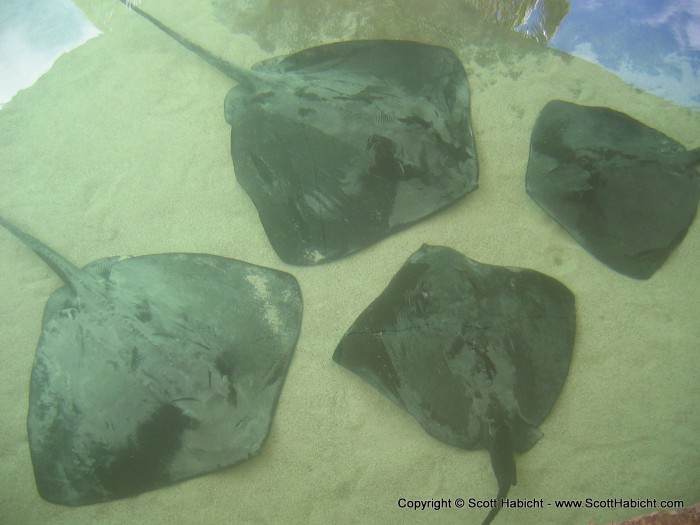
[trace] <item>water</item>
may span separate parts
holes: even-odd
[[[614,2],[586,1],[572,1],[570,11],[549,43],[553,47],[601,65],[633,85],[679,104],[700,109],[700,3],[695,0],[625,0]]]
[[[1,0],[0,5],[0,108],[18,91],[31,85],[44,73],[49,69],[60,55],[73,49],[90,39],[99,35],[100,31],[87,21],[80,10],[68,0]]]
[[[694,0],[623,0],[611,3],[597,0],[539,0],[516,2],[505,0],[468,0],[485,18],[557,49],[600,65],[635,86],[682,105],[700,109],[700,3]],[[60,55],[101,34],[69,0],[2,0],[0,7],[0,107],[19,90],[33,84],[53,63]],[[105,9],[103,18],[108,19],[113,11]]]
[[[553,506],[502,510],[494,524],[601,524],[657,510],[642,508],[554,508],[556,499],[614,498],[683,500],[687,506],[700,500],[699,412],[700,329],[696,319],[700,306],[700,230],[697,221],[660,271],[647,282],[628,279],[599,264],[528,198],[523,188],[531,131],[540,109],[553,98],[616,108],[658,129],[690,148],[700,146],[700,113],[634,87],[595,64],[568,56],[478,20],[465,3],[447,0],[287,2],[227,0],[196,2],[143,1],[140,6],[220,55],[246,66],[269,56],[335,40],[354,38],[405,38],[450,46],[467,69],[472,97],[472,121],[479,154],[480,188],[452,207],[348,258],[322,266],[301,268],[284,265],[271,249],[252,203],[235,180],[229,149],[230,129],[223,118],[223,100],[233,83],[177,46],[115,1],[82,1],[81,6],[102,34],[65,55],[29,89],[23,89],[0,112],[0,212],[80,265],[112,255],[182,252],[212,253],[287,271],[298,277],[304,300],[302,330],[268,441],[259,457],[230,469],[114,503],[74,509],[51,505],[37,497],[25,434],[29,377],[47,298],[61,284],[50,269],[7,233],[0,232],[0,429],[0,521],[11,523],[193,523],[480,523],[484,509],[407,510],[399,507],[399,499],[495,498],[496,485],[486,451],[462,451],[434,440],[407,414],[330,359],[345,330],[422,243],[449,246],[480,262],[536,269],[560,280],[576,294],[577,336],[572,365],[564,391],[541,428],[545,435],[533,449],[517,457],[518,483],[509,496],[526,500],[542,499]]]
[[[700,3],[694,0],[619,0],[615,2],[603,2],[599,0],[466,0],[486,19],[504,28],[509,28],[543,44],[600,65],[632,85],[682,105],[700,109]]]

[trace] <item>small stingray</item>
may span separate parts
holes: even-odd
[[[235,260],[204,254],[165,254],[99,259],[81,270],[1,217],[0,224],[34,250],[66,283],[49,298],[31,377],[28,420],[29,441],[37,488],[44,500],[67,505],[85,505],[128,496],[239,463],[257,455],[267,437],[299,331],[302,305],[297,281],[289,274]]]
[[[423,245],[402,267],[379,297],[359,316],[341,340],[333,356],[333,360],[355,373],[413,416],[430,435],[448,444],[465,449],[488,449],[498,484],[498,501],[505,498],[511,486],[517,484],[514,451],[522,453],[530,449],[543,435],[537,427],[549,413],[564,385],[572,354],[575,330],[574,296],[564,285],[552,278],[532,270],[494,266],[478,263],[449,248]],[[484,524],[491,523],[501,504],[490,510]]]
[[[540,113],[532,133],[530,154],[526,179],[527,192],[533,200],[557,221],[588,251],[615,271],[636,279],[648,279],[659,269],[674,248],[682,241],[696,214],[700,193],[699,173],[692,167],[700,162],[700,148],[687,151],[683,146],[661,133],[624,114],[608,108],[582,106],[554,99]]]
[[[290,264],[309,265],[340,258],[363,248],[434,213],[476,189],[478,176],[476,152],[469,116],[470,93],[464,68],[454,53],[446,48],[406,41],[371,40],[331,43],[261,62],[249,70],[224,61],[181,36],[134,5],[132,9],[238,83],[225,98],[225,118],[232,127],[231,150],[236,177],[255,205],[270,242],[281,259]]]

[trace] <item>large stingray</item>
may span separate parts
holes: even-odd
[[[565,382],[572,354],[575,330],[574,296],[564,285],[552,278],[532,270],[500,267],[478,263],[449,248],[425,245],[408,259],[386,288],[354,322],[337,347],[332,359],[361,377],[394,402],[414,416],[429,434],[446,443],[465,449],[488,449],[499,487],[497,501],[484,522],[491,523],[510,487],[516,483],[514,451],[522,453],[530,449],[543,435],[537,427],[551,410]]]
[[[37,240],[0,217],[1,224],[35,251],[66,283],[49,298],[44,314],[42,332],[31,376],[28,422],[29,441],[37,488],[42,498],[58,504],[82,505],[128,496],[244,461],[258,454],[267,436],[298,335],[302,308],[299,287],[292,275],[231,259],[203,254],[165,254],[101,259],[79,269]]]
[[[700,162],[700,148],[688,151],[681,145],[660,132],[624,114],[605,107],[587,107],[555,99],[548,103],[541,112],[532,132],[531,147],[526,179],[527,193],[588,251],[611,268],[630,277],[647,280],[662,265],[672,251],[683,239],[696,214],[700,193],[700,174],[692,167]]]
[[[288,264],[308,265],[343,257],[438,211],[477,188],[478,174],[476,151],[469,118],[469,89],[464,68],[453,52],[445,48],[408,41],[369,40],[332,43],[261,62],[249,70],[224,61],[186,39],[135,6],[133,10],[239,83],[225,98],[225,118],[232,127],[232,156],[237,179],[255,204],[268,237],[277,254]]]

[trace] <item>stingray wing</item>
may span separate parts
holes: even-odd
[[[262,63],[254,68],[262,77],[254,90],[239,86],[230,91],[225,104],[227,121],[232,125],[232,155],[237,178],[255,204],[272,245],[283,260],[293,264],[312,264],[338,258],[360,249],[447,206],[476,188],[478,175],[476,152],[469,117],[469,90],[463,66],[450,49],[412,42],[379,40],[342,42],[320,46]]]
[[[483,524],[491,523],[500,509],[500,502],[516,482],[515,451],[525,452],[543,436],[537,426],[548,414],[560,393],[567,375],[574,342],[575,318],[573,294],[561,283],[536,271],[492,266],[476,262],[449,248],[425,245],[408,259],[384,291],[358,318],[341,340],[333,356],[335,361],[357,374],[410,413],[429,434],[444,442],[467,449],[484,448],[489,450],[492,465],[499,487],[496,505],[487,516]]]
[[[82,505],[127,496],[238,463],[258,454],[267,436],[298,334],[301,314],[301,300],[298,285],[292,275],[213,255],[162,254],[93,263],[84,270],[104,282],[104,294],[99,304],[73,296],[65,287],[54,294],[46,309],[41,338],[32,372],[28,426],[31,452],[38,489],[42,497],[57,504]]]
[[[544,419],[558,397],[567,375],[573,347],[575,328],[574,299],[570,291],[558,281],[534,271],[485,265],[469,259],[451,249],[425,245],[409,258],[381,295],[361,314],[340,342],[333,357],[335,361],[354,372],[413,415],[430,434],[442,441],[464,448],[489,448],[493,430],[505,420],[513,435],[513,447],[521,452],[530,448],[542,434],[532,428]]]
[[[556,100],[547,104],[540,114],[533,130],[526,180],[528,194],[559,223],[587,250],[615,271],[639,279],[647,279],[661,266],[673,250],[683,239],[696,214],[700,193],[698,177],[690,165],[700,162],[700,155],[692,156],[682,146],[665,135],[624,114],[607,108],[582,106],[567,102]]]

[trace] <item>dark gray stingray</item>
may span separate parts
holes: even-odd
[[[699,173],[692,167],[700,162],[700,148],[688,151],[683,146],[661,133],[622,113],[607,108],[582,106],[559,100],[548,102],[540,114],[532,133],[526,184],[528,194],[588,251],[615,271],[634,278],[647,279],[662,265],[672,251],[683,239],[696,214],[700,193]]]
[[[245,461],[258,454],[267,437],[299,331],[302,306],[297,281],[289,274],[235,260],[204,254],[165,254],[100,259],[80,270],[38,241],[0,217],[1,224],[35,251],[66,283],[50,297],[45,310],[41,335],[31,376],[28,422],[29,441],[37,488],[42,498],[58,504],[83,505],[128,496]]]
[[[369,40],[332,43],[261,62],[249,70],[222,61],[136,7],[131,8],[239,83],[225,98],[225,118],[232,127],[232,156],[237,179],[254,202],[270,242],[281,259],[290,264],[309,265],[340,258],[369,245],[453,203],[477,187],[478,167],[469,114],[469,89],[464,68],[454,53],[446,48],[406,41]]]
[[[551,410],[565,382],[572,354],[575,330],[574,296],[564,285],[552,278],[532,270],[494,266],[478,263],[449,248],[425,245],[408,259],[383,292],[357,319],[343,337],[333,356],[335,361],[363,378],[383,394],[413,415],[429,434],[446,443],[465,449],[488,449],[498,484],[498,502],[507,495],[509,488],[516,483],[515,451],[522,453],[530,449],[543,435],[537,427]],[[500,503],[489,512],[484,524],[490,523],[500,509]]]

